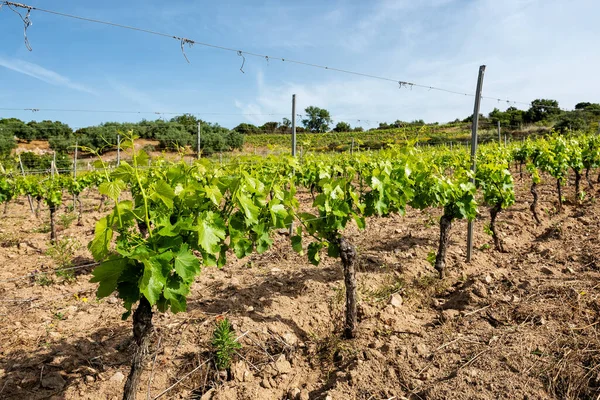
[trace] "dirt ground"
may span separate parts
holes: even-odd
[[[287,235],[278,235],[271,251],[238,261],[232,255],[225,269],[205,268],[194,285],[185,314],[154,314],[155,331],[137,398],[153,398],[173,385],[161,398],[170,399],[456,399],[592,399],[600,394],[600,322],[599,203],[591,197],[578,206],[573,200],[573,185],[564,190],[570,202],[557,214],[554,182],[548,179],[539,187],[542,225],[536,225],[529,211],[529,180],[517,181],[517,203],[499,215],[499,230],[507,253],[495,252],[491,237],[483,232],[490,215],[484,207],[476,224],[474,259],[466,264],[466,222],[455,222],[447,258],[448,276],[440,281],[426,258],[437,246],[439,212],[407,211],[407,215],[368,220],[365,232],[352,227],[345,232],[359,251],[359,334],[356,340],[341,340],[344,300],[342,272],[339,261],[325,257],[321,266],[315,267],[292,251]],[[73,238],[63,245],[74,250],[74,277],[56,275],[52,270],[60,266],[59,254],[48,255],[49,241],[46,212],[38,219],[31,215],[27,201],[11,203],[0,225],[0,399],[120,399],[132,352],[131,320],[121,321],[122,305],[115,297],[95,300],[96,284],[89,283],[92,260],[84,245],[92,238],[95,221],[105,214],[96,210],[100,200],[95,193],[84,193],[84,221],[80,227],[65,214],[61,219],[60,238]],[[228,374],[215,374],[210,357],[210,338],[218,315],[228,316],[242,345]]]

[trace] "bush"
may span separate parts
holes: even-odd
[[[165,132],[158,133],[156,138],[159,142],[158,148],[168,150],[178,150],[179,148],[188,146],[191,142],[192,136],[180,125],[171,124]]]
[[[15,147],[16,149],[16,142],[12,133],[8,132],[0,131],[0,156],[7,157],[5,156],[11,155],[10,154]]]

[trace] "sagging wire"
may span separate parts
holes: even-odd
[[[29,41],[27,34],[27,29],[32,25],[32,21],[30,20],[30,16],[32,8],[26,5],[18,3],[14,3],[4,2],[0,7],[0,9],[2,5],[7,5],[7,7],[19,16],[23,22],[24,26],[24,40],[26,48],[30,51],[33,51]],[[13,6],[27,9],[27,13],[24,17],[20,12],[13,8]]]
[[[242,57],[242,64],[240,68],[240,70],[242,73],[246,73],[245,72],[243,69],[246,60],[244,55],[243,55],[242,51],[238,50],[237,53],[238,56]]]
[[[186,61],[190,64],[190,62],[185,52],[185,51],[184,47],[186,43],[190,48],[194,45],[194,41],[186,38],[181,38],[181,42],[180,40],[181,46],[181,50],[184,57]]]

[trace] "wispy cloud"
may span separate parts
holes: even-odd
[[[144,108],[142,111],[152,111],[156,112],[165,111],[170,111],[160,102],[155,100],[151,94],[149,93],[111,79],[107,80],[111,88],[123,98],[128,100],[133,103]]]
[[[68,78],[54,71],[45,68],[37,64],[17,59],[11,59],[0,57],[0,66],[11,70],[34,78],[53,85],[65,87],[75,90],[95,95],[97,94],[94,90],[84,85],[74,82]]]

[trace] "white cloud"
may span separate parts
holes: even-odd
[[[355,51],[364,51],[354,64],[340,61],[338,66],[382,76],[474,94],[479,64],[487,64],[483,95],[528,102],[537,98],[556,98],[563,107],[572,108],[577,101],[599,101],[600,83],[595,77],[600,63],[600,55],[594,51],[600,27],[595,20],[600,11],[600,3],[593,0],[579,0],[567,3],[559,0],[509,0],[501,2],[490,0],[465,3],[446,0],[432,0],[426,3],[388,0],[379,2],[370,12],[359,15],[352,25],[356,27],[353,35],[337,34],[338,48],[334,52],[337,60],[351,60]],[[282,82],[259,76],[256,96],[245,102],[236,101],[236,107],[264,112],[288,112],[292,93],[297,93],[301,111],[305,106],[314,105],[329,109],[336,120],[364,119],[385,121],[423,119],[427,121],[447,121],[467,116],[472,112],[473,98],[417,88],[399,88],[395,83],[359,78],[328,71],[313,70],[308,76]],[[482,111],[486,113],[495,107],[506,108],[508,103],[483,100]],[[399,36],[397,41],[383,40],[395,35]],[[312,39],[317,42],[321,33],[317,31]]]
[[[110,87],[119,95],[123,98],[145,109],[140,111],[166,112],[164,111],[171,111],[160,102],[155,100],[149,93],[135,88],[112,79],[108,79]]]
[[[68,78],[53,71],[36,64],[22,60],[16,59],[9,59],[0,57],[0,66],[4,67],[13,71],[32,77],[53,85],[60,86],[95,95],[97,94],[94,90],[84,85],[72,81]]]

